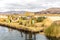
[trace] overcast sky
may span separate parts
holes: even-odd
[[[60,7],[60,0],[0,0],[0,12],[11,11],[30,11],[34,12],[43,10],[48,8],[55,7]]]

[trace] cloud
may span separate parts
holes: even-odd
[[[0,6],[1,4],[0,8],[0,12],[3,11],[1,12],[8,11],[34,11],[32,12],[43,10],[47,8],[56,7],[60,7],[60,0],[0,0]]]

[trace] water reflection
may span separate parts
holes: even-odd
[[[18,31],[20,31],[14,30],[12,31],[12,30],[10,31],[8,28],[0,26],[0,40],[49,40],[44,35],[37,34],[37,35],[32,35],[32,39],[31,39],[31,36],[29,36],[29,34],[26,34]],[[30,34],[31,35],[31,34]],[[30,39],[29,39],[30,38]]]

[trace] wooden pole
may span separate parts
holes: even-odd
[[[29,40],[32,40],[32,33],[29,33]]]
[[[36,40],[36,34],[34,34],[34,40]]]

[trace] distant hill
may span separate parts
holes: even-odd
[[[5,12],[0,12],[0,14],[24,14],[26,12],[24,11],[9,11]]]
[[[9,11],[5,13],[15,13],[20,14],[21,13],[25,13],[25,11]]]
[[[50,8],[39,12],[35,12],[36,15],[37,13],[40,14],[60,14],[60,8]]]

